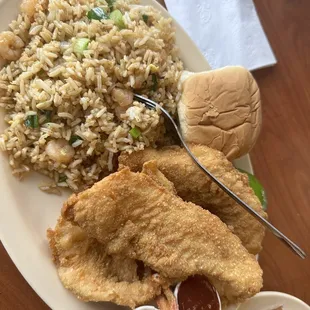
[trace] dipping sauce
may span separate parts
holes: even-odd
[[[179,307],[179,310],[219,310],[220,306],[217,294],[215,289],[209,281],[205,276],[196,275],[189,278],[180,284],[179,289],[177,295],[177,299]]]

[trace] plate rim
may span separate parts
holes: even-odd
[[[34,279],[27,271],[24,265],[22,257],[16,257],[19,256],[14,248],[19,245],[11,246],[13,242],[7,242],[9,238],[5,238],[6,233],[4,233],[5,229],[2,229],[3,225],[0,225],[0,239],[7,253],[18,270],[25,280],[46,305],[52,309],[55,305],[54,303],[40,286]],[[195,49],[195,54],[199,55],[200,59],[198,61],[203,67],[201,71],[205,71],[208,67],[211,69],[207,61],[197,46],[183,28],[169,13],[162,5],[155,0],[141,0],[141,5],[148,5],[152,6],[159,11],[166,17],[172,18],[173,22],[176,26],[176,37],[179,34],[191,43],[191,47]],[[6,208],[10,208],[10,202],[14,201],[14,197],[12,192],[10,192],[3,202],[1,202],[2,207],[0,207],[0,223],[4,222]],[[12,208],[11,212],[14,219],[19,226],[19,223],[23,224],[23,220],[20,214],[19,215],[16,209]],[[253,173],[252,165],[251,162],[250,157],[248,154],[243,157],[248,167],[246,170]],[[4,155],[0,161],[0,165],[7,165],[7,160]],[[7,182],[2,182],[5,184],[2,188],[4,191],[6,187],[10,188]],[[30,231],[25,230],[27,235],[31,235]],[[22,242],[24,240],[18,240],[14,243]],[[56,268],[55,273],[57,274]],[[180,57],[182,61],[182,57],[180,56]]]

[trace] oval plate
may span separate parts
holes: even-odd
[[[23,276],[40,297],[53,309],[60,309],[89,310],[100,309],[109,310],[122,308],[110,303],[85,303],[80,301],[62,286],[51,258],[46,237],[46,229],[55,226],[62,204],[66,199],[68,195],[64,194],[60,196],[46,194],[38,189],[38,185],[44,181],[44,177],[35,173],[30,174],[25,181],[21,182],[12,175],[5,155],[0,153],[0,172],[2,200],[0,206],[0,238],[9,255]],[[174,22],[176,29],[176,39],[180,52],[180,56],[184,63],[186,69],[195,72],[210,70],[209,64],[194,43],[184,31],[178,23]],[[0,0],[0,30],[7,29],[9,22],[17,16],[20,0]],[[235,162],[236,166],[252,173],[252,167],[248,154]],[[140,4],[153,6],[166,17],[170,16],[168,12],[154,0],[142,0]],[[0,132],[4,129],[3,112],[0,116]],[[231,310],[236,309],[232,306]]]

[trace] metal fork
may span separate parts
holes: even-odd
[[[298,246],[287,237],[269,222],[242,200],[234,193],[221,182],[207,169],[201,164],[194,154],[193,154],[184,140],[180,131],[177,125],[173,119],[167,111],[161,106],[157,103],[149,99],[137,94],[134,94],[134,99],[146,105],[147,107],[160,110],[166,118],[170,121],[174,128],[183,146],[196,165],[215,183],[227,194],[249,213],[286,245],[296,254],[303,259],[307,258],[306,257],[306,253]]]

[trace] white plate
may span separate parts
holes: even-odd
[[[305,303],[299,299],[293,296],[283,293],[279,292],[265,291],[266,292],[261,292],[257,294],[253,297],[248,300],[240,306],[237,310],[260,310],[264,309],[265,310],[274,309],[281,306],[283,307],[283,310],[310,310],[310,307]]]
[[[45,194],[37,188],[38,184],[42,183],[43,177],[34,173],[22,182],[13,177],[5,156],[1,152],[0,159],[1,197],[0,212],[0,237],[3,244],[14,263],[27,281],[36,292],[52,309],[62,310],[121,309],[114,305],[106,303],[84,303],[80,301],[62,286],[51,258],[46,238],[46,228],[55,226],[61,207],[66,195],[59,196]],[[180,55],[187,69],[196,72],[210,70],[208,63],[193,42],[179,25],[175,22],[177,44],[180,49]],[[9,22],[17,16],[20,0],[0,0],[0,30],[5,30]],[[246,156],[238,161],[238,166],[252,173],[250,158]],[[166,10],[153,0],[142,0],[142,4],[155,6],[165,16],[169,16]],[[0,132],[5,127],[2,115],[0,115]]]

